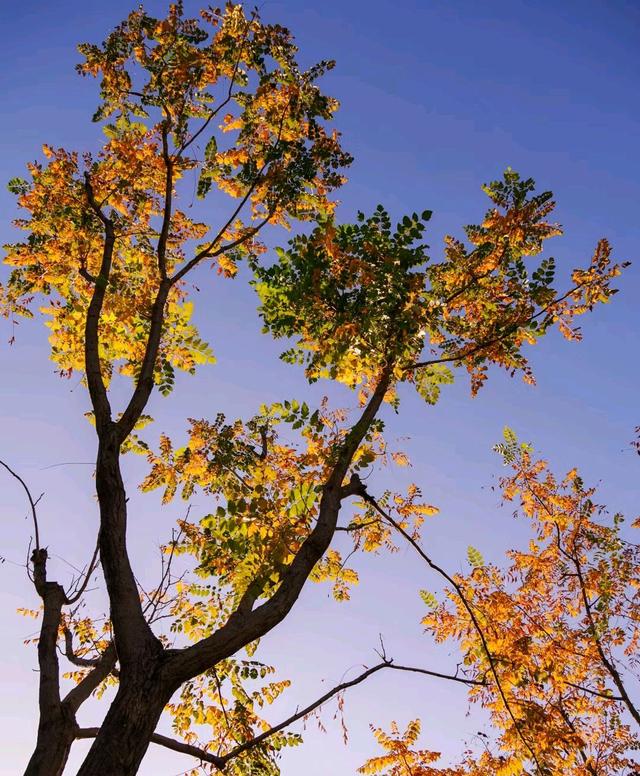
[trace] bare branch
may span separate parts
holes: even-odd
[[[75,592],[68,598],[67,603],[71,605],[75,604],[81,597],[87,588],[90,578],[97,566],[99,553],[99,544],[97,541],[93,555],[89,563],[84,579]]]
[[[258,746],[266,740],[307,716],[332,698],[348,689],[361,683],[374,674],[384,669],[418,673],[470,685],[481,685],[486,684],[479,680],[468,680],[456,675],[446,674],[416,667],[396,665],[389,659],[384,659],[379,663],[366,669],[353,679],[336,685],[317,699],[302,709],[298,710],[286,719],[255,737],[238,745],[222,756],[212,754],[205,750],[155,733],[151,736],[151,741],[177,752],[188,754],[204,762],[211,763],[222,771],[229,761]],[[92,738],[97,736],[99,728],[86,728],[78,730],[77,738]]]
[[[68,692],[63,701],[63,705],[75,713],[80,706],[97,688],[106,677],[112,673],[116,676],[115,665],[117,657],[114,644],[111,642],[97,661],[90,672],[74,687]]]
[[[11,468],[4,461],[0,460],[0,464],[20,483],[25,492],[30,505],[34,529],[35,550],[39,552],[40,548],[39,530],[36,506],[41,497],[41,495],[38,499],[34,500],[28,487],[23,479]]]
[[[147,617],[149,622],[154,621],[154,618],[162,599],[171,583],[170,575],[172,563],[175,556],[176,547],[182,537],[183,531],[182,527],[177,534],[173,533],[171,543],[171,548],[168,559],[165,564],[163,553],[162,560],[163,569],[160,582],[158,586],[151,596],[148,596],[148,602],[143,611]],[[189,505],[184,520],[188,520],[191,508]],[[148,614],[149,609],[152,611]]]
[[[64,654],[67,659],[74,665],[81,667],[95,667],[101,658],[86,658],[76,655],[73,646],[73,637],[72,633],[68,627],[64,627],[64,641],[65,645]]]

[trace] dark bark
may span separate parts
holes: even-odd
[[[96,474],[96,485],[100,508],[100,554],[111,605],[111,617],[114,628],[114,640],[120,663],[119,688],[96,738],[79,772],[84,776],[126,776],[137,772],[161,713],[174,690],[162,682],[161,669],[163,658],[163,648],[146,621],[126,548],[126,533],[127,519],[126,495],[119,464],[120,435],[114,423],[100,435]]]
[[[73,742],[78,736],[79,727],[75,715],[79,707],[114,669],[116,658],[114,646],[109,645],[102,656],[93,661],[85,661],[85,664],[93,663],[93,668],[75,687],[71,689],[63,700],[49,704],[40,701],[40,716],[36,746],[23,776],[59,776],[63,773]]]
[[[140,652],[144,653],[145,644],[161,647],[145,619],[134,575],[130,565],[126,545],[127,514],[126,495],[120,469],[119,454],[120,438],[113,423],[108,431],[100,435],[96,472],[96,487],[100,510],[99,544],[101,561],[110,601],[115,645],[122,669],[126,669],[127,664],[138,663]]]
[[[121,676],[119,689],[102,724],[98,735],[76,776],[134,776],[137,772],[166,703],[170,700],[172,692],[162,681],[161,671],[162,655],[158,650],[142,650],[135,666],[128,667],[127,676]]]
[[[56,713],[47,715],[40,715],[36,745],[23,776],[61,776],[64,770],[72,744],[76,736],[77,725],[73,714],[69,712],[68,707],[60,705]]]
[[[138,628],[138,609],[129,610],[125,603],[127,597],[132,602],[132,590],[122,590],[127,574],[135,585],[125,547],[126,523],[126,499],[118,464],[117,432],[112,435],[111,447],[106,446],[104,436],[100,440],[97,482],[101,513],[100,545],[102,562],[112,604],[112,617],[121,667],[118,693],[77,776],[135,776],[165,705],[184,681],[204,671],[269,631],[285,618],[295,603],[310,573],[329,545],[334,533],[341,502],[348,490],[342,484],[353,457],[381,404],[389,383],[389,370],[385,370],[379,385],[339,451],[333,470],[325,485],[317,523],[284,576],[281,586],[271,598],[254,610],[253,605],[257,594],[247,594],[229,620],[216,634],[185,650],[165,652],[146,624],[144,630]],[[118,567],[124,569],[125,574],[117,574]],[[126,658],[121,651],[120,643],[126,651]]]
[[[63,772],[75,734],[76,726],[73,712],[61,702],[59,680],[59,666],[57,654],[57,640],[62,608],[67,600],[64,590],[58,583],[46,579],[47,550],[37,548],[32,554],[33,579],[35,587],[43,602],[43,614],[38,643],[39,689],[39,720],[36,746],[25,771],[25,776],[58,776]]]

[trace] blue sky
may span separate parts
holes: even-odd
[[[378,2],[294,0],[262,4],[263,18],[289,26],[297,37],[303,62],[335,57],[338,67],[325,79],[325,89],[343,102],[336,122],[356,159],[340,197],[342,220],[382,202],[396,216],[427,208],[434,210],[429,242],[437,258],[445,235],[481,218],[487,203],[479,187],[509,165],[555,192],[565,236],[552,241],[561,276],[588,259],[598,238],[608,236],[618,258],[635,260],[640,239],[639,104],[638,100],[640,8],[636,2],[453,0]],[[498,373],[473,401],[463,374],[434,410],[408,394],[398,417],[388,416],[390,432],[410,454],[414,468],[398,473],[397,483],[416,481],[443,512],[427,529],[426,542],[451,571],[461,567],[470,542],[494,559],[523,535],[490,488],[501,467],[491,449],[506,423],[535,445],[562,471],[577,465],[589,481],[601,481],[603,501],[635,518],[638,507],[638,462],[628,444],[638,422],[638,297],[640,277],[636,261],[620,282],[621,291],[611,304],[583,320],[584,341],[576,346],[551,335],[530,353],[539,382],[533,389]],[[15,345],[8,347],[9,329],[0,329],[0,454],[26,476],[36,492],[46,491],[42,504],[43,530],[53,553],[78,566],[86,562],[97,526],[90,462],[94,456],[93,433],[82,417],[88,402],[77,380],[60,381],[47,363],[46,332],[38,323],[21,324]],[[0,51],[0,180],[23,174],[24,163],[37,157],[42,143],[82,149],[96,144],[100,130],[89,121],[96,103],[95,83],[74,75],[77,42],[98,40],[131,9],[123,0],[49,3],[26,0],[3,8],[3,45]],[[349,605],[336,606],[318,586],[307,589],[290,619],[263,644],[265,659],[273,659],[296,684],[274,720],[371,661],[380,631],[396,659],[441,668],[453,667],[456,656],[436,651],[420,630],[418,588],[439,589],[408,553],[359,562],[363,582]],[[186,416],[248,415],[262,402],[306,394],[301,374],[277,361],[278,346],[260,335],[252,291],[201,276],[198,321],[218,356],[218,365],[194,378],[181,378],[170,400],[154,399],[151,412],[165,428],[179,435]],[[367,724],[423,717],[426,745],[451,753],[462,749],[483,723],[468,715],[463,692],[456,687],[396,675],[376,677],[346,698],[346,713],[352,738],[345,749],[330,710],[326,735],[309,729],[309,745],[284,759],[283,776],[351,774],[375,748]],[[33,743],[36,693],[35,650],[21,644],[37,627],[15,615],[15,607],[38,605],[22,569],[29,535],[21,497],[8,483],[0,491],[3,563],[0,567],[1,679],[5,691],[1,775],[19,772]],[[152,579],[157,569],[157,546],[182,508],[179,504],[161,513],[156,499],[132,494],[131,542],[137,572]],[[189,760],[154,750],[139,773],[174,776],[189,767]],[[11,239],[12,197],[0,191],[2,243]],[[126,476],[133,487],[140,471],[133,465]],[[63,560],[54,559],[60,577],[70,570]],[[87,708],[83,723],[97,721],[97,711]],[[163,5],[150,1],[148,10],[160,13]]]

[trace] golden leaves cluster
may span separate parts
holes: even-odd
[[[504,571],[493,565],[476,566],[469,575],[455,575],[458,590],[449,589],[447,601],[429,611],[422,622],[438,641],[452,639],[460,645],[468,675],[485,683],[470,689],[470,698],[489,710],[497,736],[498,753],[482,755],[478,765],[500,758],[500,773],[523,773],[527,763],[542,770],[576,776],[618,774],[638,765],[631,753],[638,747],[639,715],[627,687],[637,681],[640,610],[640,547],[622,534],[622,517],[607,518],[603,509],[593,501],[594,489],[586,487],[574,469],[559,482],[543,460],[535,459],[528,445],[520,445],[508,429],[501,450],[513,472],[501,482],[505,499],[518,501],[520,514],[528,520],[534,534],[527,549],[510,551],[511,566]],[[466,604],[472,607],[478,623],[471,621]]]

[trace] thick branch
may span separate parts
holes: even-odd
[[[322,557],[329,546],[334,535],[342,498],[342,484],[355,453],[368,431],[383,401],[391,380],[392,365],[384,368],[379,382],[360,418],[351,429],[342,444],[331,472],[324,486],[316,524],[284,574],[280,586],[270,599],[253,611],[252,606],[257,596],[256,591],[252,589],[246,594],[237,609],[217,632],[190,647],[174,652],[165,666],[169,683],[178,686],[188,679],[201,673],[244,646],[265,634],[285,618],[295,603],[314,566]]]
[[[157,247],[158,265],[160,276],[164,280],[167,276],[166,250],[171,220],[172,212],[173,178],[173,162],[169,153],[168,142],[168,128],[165,121],[162,127],[162,154],[166,172],[165,181],[165,189],[163,219]]]
[[[158,744],[173,751],[183,754],[190,755],[201,761],[210,763],[222,770],[224,762],[221,758],[202,749],[157,733],[153,733],[150,739],[152,743]],[[92,739],[98,736],[100,729],[96,727],[91,728],[79,728],[75,736],[79,739]]]
[[[113,643],[110,643],[101,656],[95,661],[93,669],[74,687],[68,692],[63,701],[64,705],[71,710],[74,714],[83,702],[88,699],[106,677],[113,672],[116,660],[116,652]]]
[[[92,297],[88,308],[85,326],[85,368],[89,392],[96,422],[96,427],[99,432],[111,424],[111,410],[104,381],[102,376],[99,352],[99,323],[111,269],[115,239],[114,223],[102,211],[95,198],[89,174],[85,172],[85,190],[90,207],[103,224],[105,234],[102,260],[99,274],[94,285]]]
[[[65,627],[64,630],[64,639],[65,645],[64,654],[68,661],[74,665],[82,668],[89,667],[94,667],[100,662],[100,657],[96,658],[86,658],[76,655],[73,646],[73,637],[69,628]]]
[[[33,550],[31,559],[34,571],[34,584],[43,602],[43,613],[38,645],[39,683],[39,705],[41,717],[53,716],[57,715],[60,705],[59,669],[57,653],[58,630],[60,622],[62,608],[66,601],[66,597],[62,586],[55,582],[49,582],[47,578],[46,565],[48,557],[46,549]]]
[[[116,424],[120,442],[124,441],[133,429],[145,408],[154,386],[154,373],[159,351],[165,315],[165,306],[171,286],[171,281],[165,277],[161,281],[152,309],[149,333],[139,377],[135,389],[127,406],[121,417]]]

